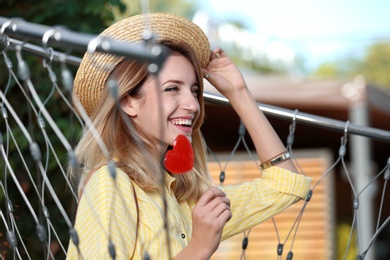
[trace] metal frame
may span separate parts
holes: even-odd
[[[63,61],[74,66],[80,66],[81,58],[54,51],[48,57],[47,48],[24,42],[29,39],[35,40],[39,40],[45,44],[51,44],[67,48],[87,51],[92,41],[99,39],[94,49],[95,51],[104,52],[140,60],[151,63],[162,64],[165,59],[168,52],[164,50],[160,53],[155,53],[151,48],[146,45],[119,42],[111,39],[100,39],[95,35],[91,35],[73,32],[60,27],[52,27],[29,23],[24,21],[0,17],[0,45],[4,46],[3,50],[10,49],[15,49],[18,45],[25,51],[44,58],[51,58],[56,61]],[[390,142],[390,131],[364,126],[320,116],[295,111],[275,106],[258,103],[259,108],[267,115],[277,117],[288,120],[295,120],[298,122],[317,127],[342,132],[364,136],[383,141]],[[203,96],[206,102],[230,106],[228,99],[220,95],[205,92]],[[21,41],[8,37],[14,37],[24,40]]]

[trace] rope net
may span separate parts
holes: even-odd
[[[40,55],[25,51],[27,44],[7,37],[2,31],[1,37],[5,47],[1,51],[1,88],[0,92],[2,120],[0,140],[1,160],[0,199],[2,203],[0,214],[1,223],[0,240],[0,259],[36,259],[40,258],[65,259],[69,240],[77,246],[78,242],[77,230],[73,226],[78,200],[77,192],[66,174],[66,167],[78,167],[72,151],[82,127],[89,124],[88,118],[81,118],[75,113],[70,100],[72,85],[73,68],[68,68],[69,57],[43,45]],[[356,187],[346,156],[348,150],[349,122],[345,122],[345,131],[340,136],[339,153],[335,156],[326,151],[300,151],[294,149],[294,137],[300,133],[296,129],[297,118],[294,116],[289,127],[289,133],[286,139],[286,147],[301,173],[312,178],[311,190],[306,200],[297,203],[285,211],[250,230],[222,242],[219,249],[212,259],[298,259],[384,259],[390,256],[388,247],[389,239],[385,237],[389,232],[390,215],[385,214],[387,183],[390,177],[390,157],[371,179],[362,187]],[[216,184],[223,185],[237,184],[260,176],[259,163],[253,154],[246,140],[245,128],[241,123],[238,127],[237,141],[231,152],[214,152],[209,146],[209,169]],[[334,188],[337,173],[347,185],[344,195],[352,198],[349,207],[352,214],[346,225],[336,231]],[[373,186],[380,197],[377,202],[374,223],[365,223],[374,227],[368,243],[362,244],[362,237],[368,236],[360,230],[359,220],[362,204],[371,202],[364,197],[372,191]],[[115,245],[110,244],[109,250],[115,259]],[[115,173],[115,166],[108,161],[109,168]],[[385,242],[377,242],[382,235]],[[80,250],[80,260],[84,253]],[[103,150],[106,144],[100,144]]]

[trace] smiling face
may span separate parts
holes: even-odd
[[[191,141],[193,126],[199,115],[200,107],[198,99],[199,91],[199,87],[194,67],[188,59],[179,53],[174,53],[167,58],[162,69],[157,76],[149,76],[145,82],[140,87],[136,96],[131,95],[127,95],[122,102],[122,108],[128,115],[132,117],[134,123],[145,133],[156,140],[156,144],[161,144],[158,148],[164,151],[168,145],[172,144],[174,140],[179,134],[184,135]]]

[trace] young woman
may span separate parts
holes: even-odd
[[[96,258],[141,259],[145,257],[152,259],[209,259],[218,248],[220,241],[252,227],[285,209],[290,205],[305,197],[309,190],[310,179],[298,174],[283,145],[270,124],[257,106],[238,69],[220,48],[211,52],[207,38],[200,28],[188,20],[176,15],[156,13],[130,17],[111,26],[101,34],[121,40],[135,42],[140,41],[145,24],[157,35],[156,41],[169,49],[171,53],[158,74],[149,74],[146,65],[136,61],[105,54],[85,54],[75,79],[74,92],[75,102],[80,102],[91,119],[94,127],[108,150],[103,152],[93,131],[86,129],[75,151],[82,168],[70,172],[71,177],[78,181],[80,198],[76,217],[75,226],[80,241],[78,245],[69,242],[68,259],[91,259]],[[203,90],[203,78],[207,79],[222,94],[227,97],[245,125],[253,141],[263,169],[261,178],[236,186],[215,187],[207,170],[205,145],[200,129],[204,117]],[[178,136],[185,136],[191,143],[194,156],[193,168],[182,174],[171,174],[162,168],[162,161],[168,147],[172,146]],[[113,98],[107,86],[112,79],[118,84],[118,98]]]

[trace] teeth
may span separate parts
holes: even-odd
[[[175,119],[171,121],[173,122],[172,123],[175,125],[182,125],[191,126],[192,124],[192,120],[190,119]]]

